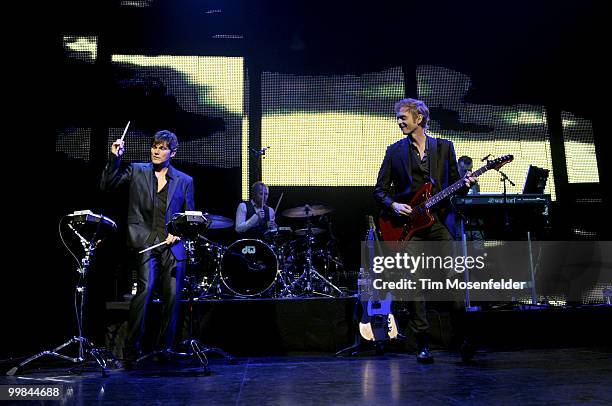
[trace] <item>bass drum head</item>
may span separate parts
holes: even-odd
[[[262,295],[274,285],[278,269],[278,260],[272,248],[267,244],[262,241],[253,239],[243,239],[232,243],[227,249],[223,256],[221,274],[221,279],[224,285],[231,291],[237,295],[242,296],[253,296]]]

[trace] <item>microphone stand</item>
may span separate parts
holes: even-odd
[[[503,182],[503,196],[504,218],[504,226],[508,232],[510,228],[510,222],[507,203],[507,186],[506,182],[509,182],[513,187],[516,184],[510,179],[508,177],[502,170],[497,169],[497,172],[501,175],[501,179],[499,180]]]

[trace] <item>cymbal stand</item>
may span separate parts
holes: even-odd
[[[83,365],[89,359],[95,360],[104,377],[108,376],[108,366],[105,358],[109,359],[115,367],[119,367],[119,363],[109,350],[97,347],[87,338],[83,336],[83,328],[85,321],[84,307],[86,302],[87,274],[90,264],[90,260],[94,257],[96,245],[96,235],[93,236],[91,241],[86,240],[69,222],[68,226],[79,239],[84,250],[84,255],[81,261],[81,265],[77,270],[79,274],[79,278],[76,285],[76,292],[77,298],[75,300],[78,335],[51,350],[42,351],[28,358],[16,366],[10,369],[6,374],[12,377],[21,368],[27,364],[43,356],[49,356],[65,360]],[[76,357],[72,357],[59,353],[65,348],[73,344],[78,344]]]
[[[282,285],[275,289],[281,289],[279,290],[275,290],[276,297],[293,297],[295,296],[291,288],[291,283],[287,283],[288,270],[288,266],[286,260],[285,244],[278,243],[272,245],[276,248],[275,253],[279,261],[279,269],[276,278],[277,284]]]
[[[322,251],[323,255],[325,259],[325,276],[332,280],[328,273],[333,264],[336,268],[336,274],[339,267],[344,270],[344,265],[342,260],[337,254],[337,240],[333,232],[333,229],[331,219],[327,218],[327,226],[330,239],[327,244],[326,249]],[[335,251],[336,255],[332,255]]]
[[[179,345],[187,349],[185,352],[175,351],[170,348],[149,353],[137,359],[136,364],[148,358],[158,355],[163,354],[171,356],[197,358],[205,375],[210,375],[210,370],[208,366],[208,362],[207,353],[217,353],[230,362],[234,361],[232,357],[220,348],[210,347],[206,346],[194,337],[193,330],[194,319],[193,315],[194,301],[194,284],[195,276],[193,273],[194,266],[197,262],[195,252],[195,241],[190,239],[184,239],[183,242],[188,260],[186,270],[189,294],[188,303],[189,331],[189,338],[182,341]]]
[[[340,296],[344,296],[344,292],[343,292],[331,282],[314,269],[312,262],[312,244],[315,238],[312,232],[312,224],[310,219],[311,215],[307,215],[307,232],[305,236],[306,240],[306,258],[305,269],[303,273],[296,281],[291,284],[292,287],[299,283],[303,288],[303,294],[307,296],[313,295],[317,295],[329,297],[336,297],[329,293],[316,291],[313,287],[313,278],[322,283],[323,283],[326,289],[328,288],[335,292]]]

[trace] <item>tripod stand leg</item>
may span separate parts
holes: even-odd
[[[15,367],[11,368],[6,374],[12,376],[21,368],[31,362],[43,356],[49,356],[61,359],[74,363],[83,363],[89,354],[93,358],[101,369],[104,376],[107,376],[108,371],[107,364],[104,358],[103,354],[109,354],[108,351],[93,346],[89,340],[83,337],[74,337],[52,350],[43,351],[25,360]],[[79,352],[80,357],[71,357],[58,353],[67,346],[77,343],[80,345]],[[111,355],[108,356],[117,364],[117,360]]]
[[[279,286],[280,292],[278,289],[275,297],[293,297],[294,295],[290,287],[293,286],[293,283],[287,283],[287,277],[285,273],[287,271],[282,268],[277,274],[276,279],[277,284],[283,286]]]
[[[331,282],[315,270],[313,268],[311,271],[314,277],[318,279],[319,281],[324,283],[326,286],[331,287],[331,288],[342,296],[344,296],[344,293],[337,287]],[[326,294],[324,294],[330,296],[328,297],[333,297],[332,295]]]
[[[358,336],[356,342],[351,346],[341,350],[335,353],[336,357],[347,357],[357,356],[361,354],[369,353],[373,353],[377,355],[381,355],[384,354],[384,343],[380,342],[374,342],[361,340]]]
[[[67,360],[73,362],[78,362],[82,359],[65,356],[56,352],[61,350],[67,346],[78,341],[76,337],[71,339],[57,347],[51,350],[42,351],[28,358],[16,366],[10,369],[6,374],[9,376],[13,376],[17,371],[19,369],[33,361],[41,357],[46,356],[51,356]]]
[[[198,341],[194,339],[190,339],[189,342],[191,348],[194,354],[197,356],[202,367],[206,373],[210,373],[209,369],[208,368],[208,360],[204,351],[201,349]]]
[[[84,349],[84,353],[90,355],[96,362],[101,369],[103,376],[108,376],[108,368],[106,360],[104,358],[103,353],[108,355],[108,351],[99,348],[92,345],[92,344],[87,338],[79,337]],[[117,361],[112,357],[114,364]]]

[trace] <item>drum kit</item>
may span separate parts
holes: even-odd
[[[334,255],[329,243],[323,244],[326,229],[313,226],[320,216],[333,212],[333,208],[321,205],[305,205],[285,210],[281,214],[288,218],[297,219],[302,227],[295,230],[289,227],[278,227],[267,230],[262,239],[239,239],[226,246],[210,239],[207,234],[209,230],[233,227],[233,221],[225,217],[197,211],[176,214],[168,224],[169,232],[182,238],[185,247],[193,278],[188,283],[190,293],[197,300],[231,298],[280,298],[322,296],[327,297],[340,297],[346,295],[331,280],[335,270],[342,268],[342,261]]]

